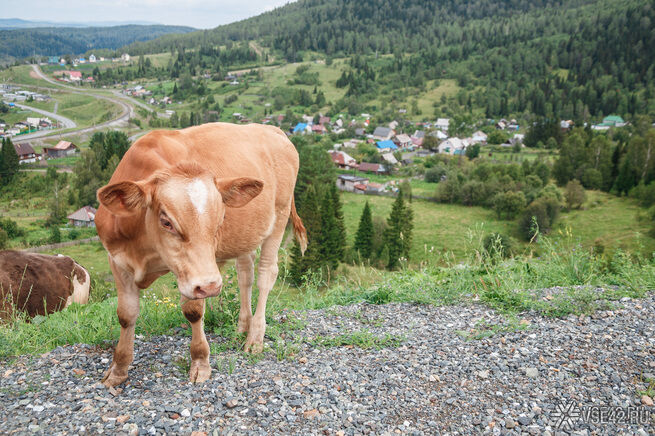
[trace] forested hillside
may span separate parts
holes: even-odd
[[[361,58],[352,64],[352,72],[340,84],[349,87],[349,96],[378,95],[385,84],[409,84],[421,89],[429,79],[455,78],[459,86],[468,89],[460,98],[463,109],[483,108],[488,117],[527,114],[580,120],[612,113],[622,114],[655,113],[655,71],[653,67],[655,56],[655,9],[650,1],[638,0],[504,1],[494,0],[435,2],[416,0],[395,1],[385,0],[346,1],[302,0],[253,18],[214,29],[181,35],[168,35],[148,42],[132,44],[125,49],[134,54],[200,49],[208,58],[199,57],[185,64],[187,68],[216,66],[217,46],[231,47],[234,42],[255,41],[263,47],[261,62],[282,58],[291,61],[301,60],[309,53],[319,53],[330,58],[357,55]]]
[[[77,27],[54,27],[8,30],[0,30],[0,59],[9,57],[20,58],[36,55],[47,56],[63,55],[68,54],[75,55],[84,53],[91,49],[115,49],[132,43],[136,41],[146,41],[167,34],[181,34],[191,32],[193,28],[182,26],[150,25],[123,25],[125,26],[81,28]]]

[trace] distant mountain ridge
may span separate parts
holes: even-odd
[[[191,32],[196,29],[185,26],[149,25],[123,25],[108,27],[52,27],[24,28],[9,30],[0,30],[0,59],[22,58],[35,55],[46,56],[77,55],[92,50],[107,49],[114,50],[137,41],[147,41],[168,34],[183,34]]]
[[[11,30],[29,28],[58,27],[105,27],[127,25],[160,25],[160,23],[145,21],[126,21],[88,22],[67,22],[45,21],[38,21],[26,20],[18,18],[0,18],[0,30]]]

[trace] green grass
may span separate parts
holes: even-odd
[[[434,109],[433,105],[435,102],[441,104],[441,97],[445,96],[446,98],[455,96],[460,88],[454,79],[441,79],[437,81],[429,81],[427,87],[426,86],[427,91],[418,97],[417,102],[418,107],[424,117],[430,117],[434,113]]]
[[[485,233],[496,232],[511,234],[515,225],[514,221],[499,221],[493,211],[478,207],[469,207],[447,204],[439,204],[415,199],[411,204],[414,214],[413,246],[410,255],[411,262],[416,263],[435,259],[434,252],[450,252],[458,259],[464,258],[469,242],[469,230],[476,229],[483,229]],[[385,219],[389,216],[394,198],[345,193],[342,197],[344,208],[344,216],[346,228],[350,230],[348,237],[349,246],[354,243],[354,234],[358,225],[365,201],[369,201],[373,216],[379,216]]]
[[[31,65],[19,65],[21,66],[16,66],[0,71],[0,81],[12,83],[51,88],[56,88],[57,86],[39,78],[33,77],[30,73],[33,71]]]
[[[479,254],[479,249],[470,251],[466,265],[431,266],[421,269],[379,274],[374,284],[360,284],[350,275],[334,280],[331,286],[313,281],[299,291],[285,285],[285,269],[269,299],[267,314],[267,338],[276,345],[266,353],[272,353],[279,359],[291,358],[295,353],[298,344],[288,335],[304,326],[303,322],[290,316],[278,320],[276,316],[286,309],[316,309],[365,301],[372,304],[399,302],[439,305],[479,302],[506,314],[510,321],[501,325],[481,324],[465,334],[471,338],[482,337],[504,331],[524,328],[510,319],[524,311],[535,311],[546,316],[564,316],[568,314],[590,313],[599,308],[613,307],[622,296],[642,297],[655,288],[655,259],[629,255],[619,251],[610,256],[596,256],[583,249],[573,250],[577,245],[569,238],[568,243],[557,246],[547,238],[542,238],[539,247],[541,257],[523,256],[505,261],[490,262]],[[93,303],[84,306],[74,305],[63,311],[28,322],[21,318],[10,320],[0,326],[0,357],[7,358],[18,354],[41,353],[60,345],[79,342],[109,346],[118,338],[119,328],[115,313],[117,300],[111,290],[112,285],[94,278]],[[238,291],[233,268],[227,268],[223,295],[207,301],[205,329],[226,338],[211,348],[214,353],[241,349],[243,337],[235,333],[239,307]],[[167,334],[185,322],[177,301],[177,291],[169,287],[166,292],[154,289],[144,291],[141,300],[141,311],[136,328],[137,334],[152,335]],[[321,347],[350,345],[366,348],[397,346],[404,338],[393,336],[377,336],[365,329],[332,337],[320,336],[310,340],[310,344]],[[560,286],[563,291],[551,295],[539,290]],[[104,264],[97,258],[93,267],[101,270]]]
[[[79,126],[89,126],[101,123],[112,119],[121,111],[118,107],[109,101],[86,95],[69,93],[71,94],[63,94],[59,99],[60,103],[59,105],[58,114],[73,119]]]
[[[368,330],[364,329],[349,333],[332,336],[325,336],[319,335],[310,340],[311,344],[316,347],[328,347],[355,346],[364,349],[369,349],[373,348],[378,349],[388,347],[396,347],[403,343],[407,338],[401,336],[386,334],[381,336],[377,336]]]

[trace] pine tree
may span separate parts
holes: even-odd
[[[330,188],[330,192],[332,203],[332,208],[335,218],[336,231],[335,232],[335,244],[337,247],[336,254],[338,261],[343,261],[345,255],[346,239],[346,231],[340,192],[335,183],[331,183]]]
[[[411,209],[405,205],[404,196],[401,189],[400,190],[392,207],[391,213],[387,221],[388,227],[384,234],[385,247],[388,248],[388,259],[387,268],[391,270],[395,269],[400,261],[401,257],[408,259],[411,247],[413,224],[413,213]]]
[[[320,263],[332,270],[337,269],[340,259],[339,254],[343,252],[343,247],[340,243],[339,229],[333,208],[333,203],[332,196],[329,190],[325,190],[321,200],[320,213],[321,226],[318,234],[317,241],[320,247]]]
[[[304,197],[298,212],[302,219],[308,235],[308,246],[303,257],[301,253],[299,244],[295,240],[291,252],[291,264],[289,272],[291,280],[296,284],[302,283],[303,277],[308,271],[312,270],[316,271],[320,269],[322,265],[321,252],[321,246],[319,240],[321,225],[320,206],[317,193],[313,186],[309,186],[305,192]]]
[[[370,207],[368,201],[366,201],[359,223],[359,224],[355,239],[354,248],[355,252],[358,252],[361,257],[369,260],[372,254],[373,238],[373,222]]]
[[[3,184],[10,182],[18,171],[19,167],[19,158],[12,143],[10,138],[3,138],[2,143],[2,149],[0,152],[0,178],[3,182]]]

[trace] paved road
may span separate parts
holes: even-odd
[[[33,71],[42,79],[61,88],[71,89],[73,93],[88,95],[95,98],[109,101],[117,105],[121,108],[121,112],[119,116],[112,120],[90,127],[75,130],[67,132],[57,133],[62,137],[76,134],[85,133],[120,125],[127,122],[134,114],[134,107],[130,104],[117,98],[114,98],[101,95],[72,86],[60,83],[46,76],[41,70],[38,65],[32,65]],[[58,130],[48,130],[21,136],[21,140],[41,138],[42,137],[51,135]]]
[[[57,120],[64,125],[63,129],[64,128],[68,129],[77,127],[77,124],[72,120],[66,117],[59,115],[55,113],[36,108],[26,105],[14,103],[15,106],[24,109],[32,111],[46,116]],[[46,132],[53,132],[50,130]],[[10,102],[4,102],[8,104]]]

